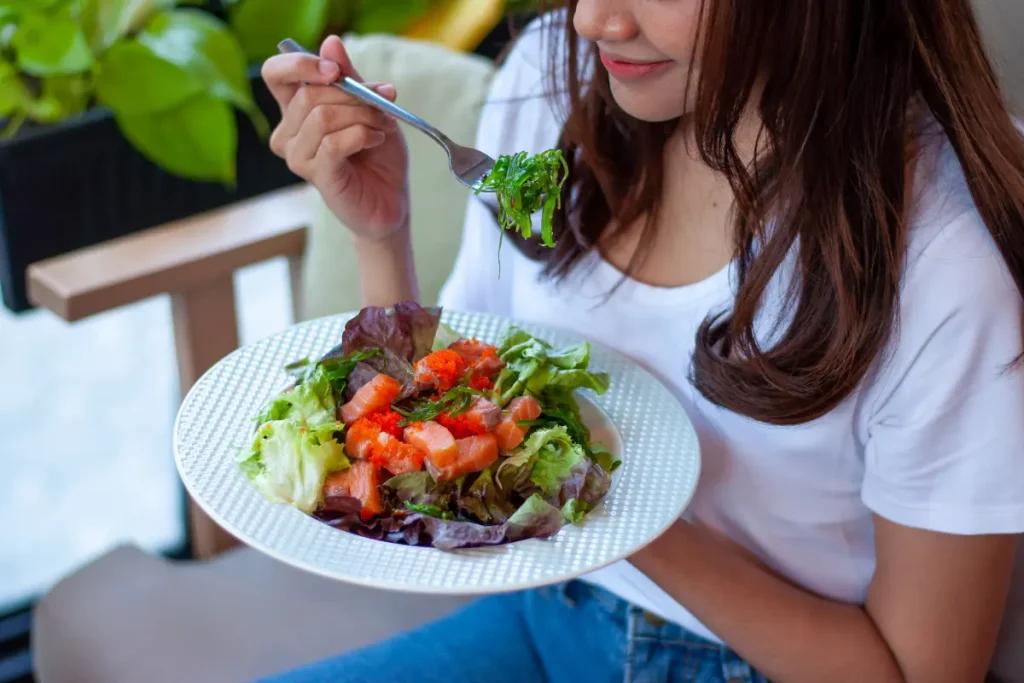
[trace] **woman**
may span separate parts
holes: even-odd
[[[471,197],[463,244],[441,303],[573,329],[635,357],[672,386],[698,427],[703,455],[702,480],[688,516],[627,561],[565,586],[482,600],[440,622],[374,647],[282,676],[279,681],[623,681],[950,682],[983,681],[999,628],[1018,536],[1024,529],[1024,379],[1021,369],[1024,273],[1024,140],[1003,105],[966,0],[576,0],[524,34],[497,76],[480,125],[478,146],[490,155],[562,147],[571,170],[553,251],[523,243],[498,253],[499,230],[491,206]],[[355,237],[366,304],[387,305],[417,296],[409,238],[405,146],[394,122],[323,84],[354,71],[338,38],[329,38],[317,57],[293,55],[271,58],[264,75],[285,113],[271,147],[314,186]],[[378,84],[377,92],[394,100],[394,87]]]

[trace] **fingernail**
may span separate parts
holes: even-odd
[[[319,63],[319,71],[326,76],[336,76],[339,68],[337,64],[329,60],[321,59]]]
[[[376,89],[377,93],[387,98],[394,98],[396,94],[396,90],[394,86],[390,84],[385,84],[377,85]]]

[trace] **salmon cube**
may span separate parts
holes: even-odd
[[[439,465],[427,457],[426,464],[428,471],[436,481],[451,481],[471,473],[482,471],[497,461],[498,455],[497,439],[493,433],[486,433],[457,440],[458,454],[455,460],[446,465]]]
[[[503,452],[512,451],[522,443],[528,430],[517,423],[521,421],[528,421],[537,419],[541,414],[541,406],[533,397],[523,396],[512,399],[509,403],[507,413],[494,430],[499,449]]]
[[[386,375],[381,373],[358,390],[349,402],[340,407],[339,411],[341,420],[345,425],[350,425],[372,413],[389,410],[392,402],[397,398],[401,391],[401,386],[398,381]]]
[[[394,475],[404,474],[423,470],[424,453],[414,446],[401,442],[388,434],[382,433],[379,439],[378,445],[371,456],[371,462],[375,463]]]
[[[427,421],[413,424],[405,428],[404,435],[405,442],[417,448],[436,465],[443,466],[451,463],[458,458],[458,447],[454,438],[449,430],[434,421]]]
[[[355,461],[348,469],[330,474],[326,479],[323,491],[325,498],[340,497],[349,497],[357,499],[362,503],[361,517],[366,520],[382,513],[384,509],[379,488],[381,481],[380,470],[378,466],[370,462],[364,461]]]

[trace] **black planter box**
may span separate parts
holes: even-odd
[[[238,114],[238,174],[236,188],[232,191],[219,184],[188,181],[163,171],[136,151],[122,136],[110,112],[95,110],[50,128],[28,131],[0,144],[0,287],[5,307],[17,313],[31,309],[26,296],[25,271],[32,263],[301,182],[267,146],[244,115]],[[499,24],[474,52],[492,59],[499,57],[518,30],[536,15],[529,13]],[[280,119],[280,111],[259,75],[259,67],[251,68],[250,79],[257,103],[273,127]]]
[[[136,151],[120,132],[110,112],[94,110],[52,127],[28,131],[0,145],[0,283],[5,307],[17,313],[28,310],[25,275],[27,266],[37,261],[202,212],[300,182],[270,150],[244,115],[238,114],[238,168],[236,189],[230,190],[221,184],[189,181],[165,172]],[[257,102],[273,126],[281,119],[279,109],[254,68],[249,74]]]

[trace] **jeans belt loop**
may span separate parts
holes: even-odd
[[[667,622],[660,617],[644,609],[643,615],[646,622],[653,627],[658,628],[665,626]]]

